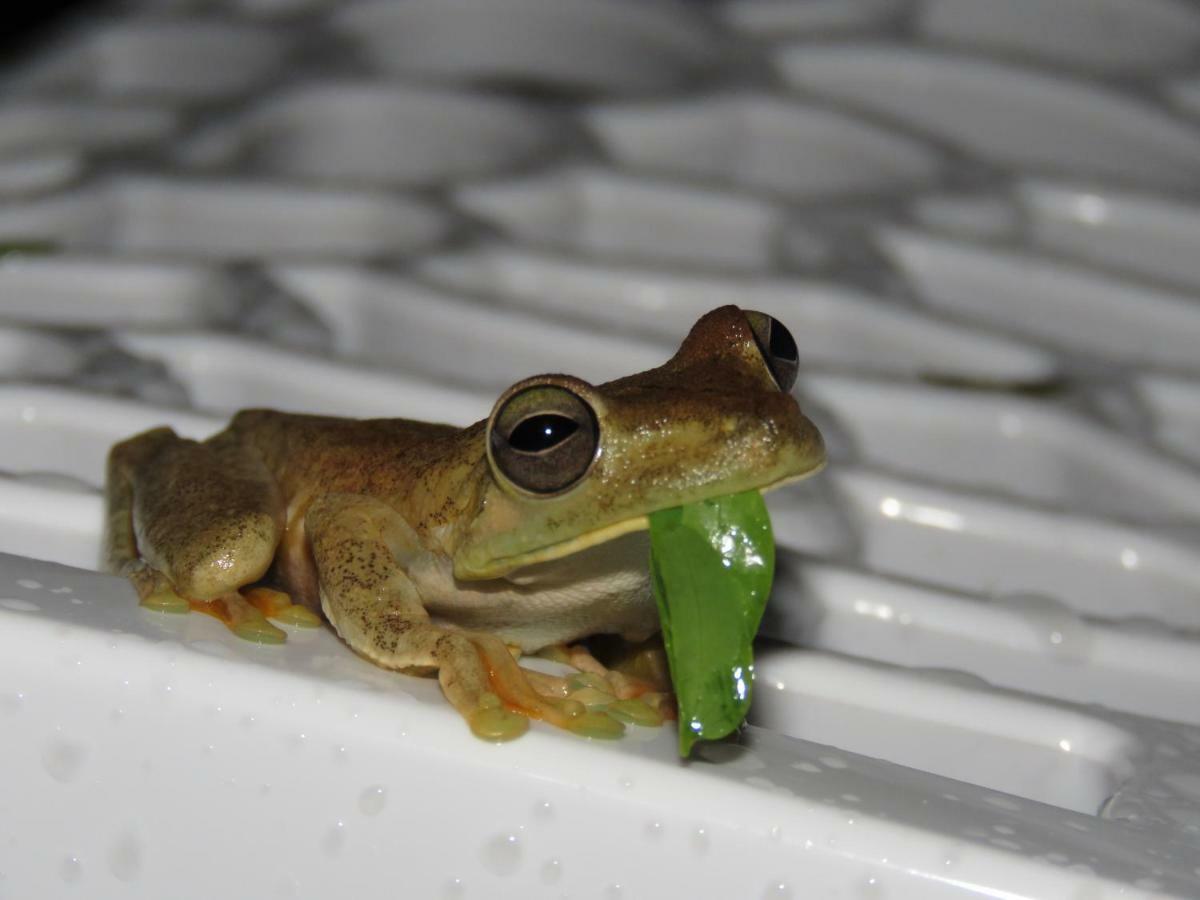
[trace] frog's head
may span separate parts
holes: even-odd
[[[522,567],[567,556],[647,526],[650,512],[756,488],[763,491],[817,472],[826,460],[821,436],[789,393],[799,367],[795,342],[782,324],[767,315],[727,306],[708,313],[697,322],[675,355],[664,366],[598,386],[564,375],[536,376],[515,384],[499,398],[486,424],[488,475],[479,512],[467,528],[454,556],[454,575],[464,579],[498,578]]]

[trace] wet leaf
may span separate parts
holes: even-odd
[[[716,739],[731,733],[743,722],[751,701],[753,674],[753,644],[770,591],[774,568],[774,542],[768,513],[760,493],[751,491],[664,510],[650,515],[651,563],[652,584],[659,610],[663,636],[679,710],[680,754],[686,757],[695,741]]]

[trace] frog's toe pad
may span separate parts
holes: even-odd
[[[265,587],[257,587],[242,591],[242,596],[264,616],[286,624],[308,628],[315,628],[321,625],[320,617],[306,607],[292,603],[290,596],[286,593]]]
[[[468,719],[471,730],[477,737],[492,741],[506,741],[514,739],[525,733],[530,725],[526,716],[507,710],[500,702],[497,696],[491,693],[482,695],[478,708],[469,714]]]
[[[222,622],[238,637],[255,643],[266,644],[280,644],[286,641],[286,632],[270,623],[258,608],[252,605],[239,594],[234,592],[211,601],[188,600],[191,609],[212,616]]]
[[[184,614],[191,610],[190,602],[166,585],[162,585],[142,597],[140,601],[141,606],[152,611],[175,614]]]

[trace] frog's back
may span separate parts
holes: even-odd
[[[483,458],[482,423],[467,428],[403,419],[356,419],[288,413],[258,409],[239,412],[216,441],[230,440],[256,451],[275,478],[287,501],[296,497],[338,492],[376,496],[390,500],[416,497],[440,489],[446,475],[474,470]]]

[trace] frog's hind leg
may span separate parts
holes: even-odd
[[[258,608],[239,594],[238,589],[261,578],[271,564],[282,529],[283,508],[269,473],[254,455],[223,436],[205,443],[182,439],[165,427],[144,433],[115,446],[109,455],[106,488],[105,563],[110,570],[130,578],[144,606],[166,612],[184,612],[193,609],[215,616],[241,637],[260,642],[281,642],[286,634],[268,622]]]

